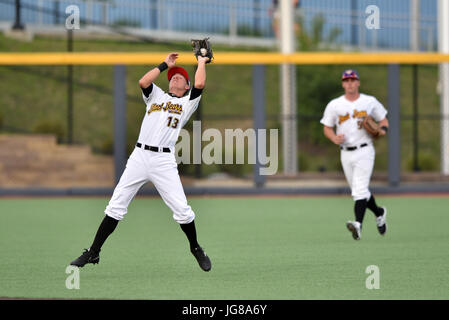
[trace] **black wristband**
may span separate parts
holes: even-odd
[[[167,69],[168,69],[168,66],[166,62],[162,62],[157,68],[159,69],[161,73]]]
[[[380,128],[385,131],[386,134],[388,131],[388,127],[387,126],[383,126]]]

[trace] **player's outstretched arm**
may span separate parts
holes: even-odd
[[[344,141],[344,135],[342,134],[337,135],[332,127],[329,127],[325,125],[323,127],[323,132],[325,136],[335,144],[338,145],[342,144]]]
[[[203,57],[199,56],[197,57],[198,61],[198,65],[197,70],[195,74],[195,80],[194,87],[198,89],[202,89],[205,87],[206,77],[206,62],[210,60],[209,59],[208,57]]]
[[[144,89],[149,87],[156,79],[159,75],[162,72],[166,69],[175,66],[176,62],[176,60],[178,57],[178,53],[174,52],[169,54],[159,66],[154,68],[145,74],[139,81],[139,86]]]

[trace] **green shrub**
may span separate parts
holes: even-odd
[[[299,162],[298,167],[299,171],[302,172],[310,170],[310,165],[309,156],[300,151],[302,151],[303,150],[299,150],[299,154],[298,159]]]
[[[262,35],[260,31],[256,30],[251,26],[247,25],[239,25],[237,28],[237,34],[241,36],[246,36],[261,37]]]
[[[221,164],[217,166],[220,168],[219,172],[221,172],[229,174],[230,176],[237,177],[243,177],[245,172],[245,164]]]
[[[341,29],[336,27],[332,28],[325,37],[325,18],[322,14],[318,14],[314,16],[309,30],[306,30],[304,21],[301,17],[297,17],[297,21],[300,26],[299,31],[297,35],[297,40],[299,47],[300,51],[311,51],[326,50],[330,50],[331,46],[335,46],[338,38],[342,33]]]
[[[102,154],[108,155],[112,155],[114,152],[114,142],[112,138],[109,137],[104,140],[103,140],[101,145],[98,151]]]
[[[65,135],[65,131],[63,126],[59,121],[53,120],[44,120],[42,121],[37,123],[33,129],[34,134],[35,133],[46,134],[52,134],[56,136],[57,138],[58,143],[61,143],[64,139]]]
[[[248,155],[248,149],[247,145],[243,151],[238,151],[234,143],[232,153],[233,155],[232,160],[232,164],[225,164],[226,158],[226,149],[223,145],[222,154],[222,164],[216,164],[220,172],[226,173],[234,177],[243,177],[247,174],[251,174],[253,166],[252,164],[248,164],[249,160]],[[237,156],[243,155],[243,164],[237,164]]]
[[[114,27],[130,27],[139,28],[141,27],[141,23],[137,21],[129,20],[125,18],[121,19],[115,20],[113,24],[111,25]]]
[[[423,153],[418,155],[418,166],[420,171],[437,171],[439,167],[439,160],[437,155],[430,154],[426,153]],[[415,169],[414,166],[414,161],[413,157],[409,157],[407,161],[407,163],[406,167],[407,171],[412,171]]]
[[[297,69],[297,94],[298,114],[300,117],[298,121],[299,130],[298,131],[298,141],[306,141],[311,144],[327,146],[329,142],[323,133],[323,125],[319,122],[327,104],[333,99],[341,95],[343,92],[339,78],[339,70],[334,67],[324,66],[299,66]]]

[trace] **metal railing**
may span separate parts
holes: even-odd
[[[170,33],[203,33],[226,36],[230,38],[247,37],[274,40],[272,13],[272,0],[266,0],[124,0],[21,0],[22,8],[21,18],[24,24],[31,24],[39,26],[63,25],[66,15],[65,8],[71,4],[79,7],[82,20],[89,24],[102,25],[112,27],[120,26],[140,29],[155,36]],[[298,20],[302,18],[304,30],[310,33],[316,16],[323,16],[323,42],[331,31],[339,30],[339,35],[335,40],[336,44],[355,47],[363,50],[376,49],[408,50],[410,46],[410,34],[411,16],[409,0],[338,0],[300,0],[300,6],[294,10]],[[431,51],[436,49],[437,41],[437,25],[436,0],[420,1],[419,29],[420,50]],[[380,14],[380,29],[367,29],[365,23],[367,16],[365,12],[366,6],[375,4],[379,6]],[[15,0],[0,0],[0,21],[15,21]]]

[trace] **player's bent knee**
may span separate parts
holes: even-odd
[[[125,210],[121,209],[111,208],[107,207],[105,211],[104,211],[106,215],[110,217],[119,221],[121,221],[124,217],[124,215],[128,212]]]
[[[353,193],[352,196],[354,201],[356,201],[366,199],[368,200],[371,196],[371,193],[368,191],[364,192]]]
[[[173,218],[177,223],[182,224],[187,224],[191,222],[195,219],[195,215],[193,211],[190,208],[190,210],[183,212],[173,212]]]

